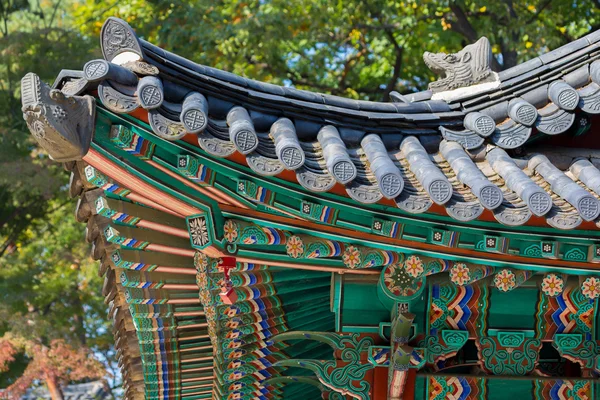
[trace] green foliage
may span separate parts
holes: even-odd
[[[82,225],[73,218],[73,203],[63,194],[50,201],[51,211],[46,214],[44,219],[38,220],[34,228],[28,229],[22,234],[22,240],[15,242],[15,249],[0,259],[0,340],[3,333],[34,343],[50,343],[55,339],[63,339],[77,347],[84,346],[90,347],[97,353],[110,354],[113,345],[101,291],[102,280],[97,273],[97,264],[89,257],[90,247],[83,239]],[[7,374],[0,374],[0,382],[11,383],[16,379],[15,372],[23,369],[23,359],[19,358]]]
[[[161,0],[146,2],[133,0],[124,4],[109,1],[88,0],[85,7],[78,8],[75,13],[78,22],[95,19],[98,23],[81,25],[82,32],[97,36],[102,21],[113,14],[126,20],[142,35],[160,46],[198,62],[264,81],[351,97],[386,101],[391,90],[406,92],[423,89],[434,77],[421,60],[423,51],[455,52],[484,35],[490,37],[496,56],[495,68],[499,70],[571,41],[599,24],[597,3],[589,0],[498,1],[494,2],[437,0],[409,1],[382,0],[362,1],[297,0],[292,2],[280,0],[250,0],[242,2],[235,0],[192,0],[176,2]]]
[[[7,335],[45,347],[55,340],[65,340],[76,348],[86,345],[98,352],[110,353],[112,346],[101,289],[102,283],[89,256],[89,247],[82,239],[85,226],[77,223],[72,216],[74,203],[67,195],[68,174],[37,147],[22,118],[19,88],[20,78],[30,71],[36,71],[45,81],[52,82],[62,68],[80,69],[84,62],[100,54],[97,43],[75,32],[66,12],[73,5],[72,1],[54,1],[36,2],[3,0],[0,4],[0,339]],[[8,365],[8,371],[0,375],[0,388],[13,383],[27,370],[33,379],[38,379],[31,363],[35,354],[20,354]]]
[[[46,154],[37,150],[36,144],[27,129],[22,117],[20,99],[20,80],[27,72],[34,71],[45,81],[52,82],[62,68],[80,69],[85,62],[99,53],[97,42],[81,36],[69,29],[69,20],[64,13],[73,5],[72,1],[55,1],[42,3],[22,1],[2,1],[0,11],[0,203],[0,256],[12,247],[26,229],[38,219],[43,217],[58,189],[67,183],[67,177],[60,166],[50,160]]]
[[[16,250],[0,259],[0,321],[4,321],[4,329],[18,333],[28,339],[45,338],[67,338],[82,344],[93,344],[94,337],[93,332],[101,328],[97,323],[105,321],[105,308],[101,294],[102,280],[98,277],[96,264],[89,256],[89,245],[82,240],[82,225],[73,218],[72,212],[73,204],[67,199],[58,197],[49,202],[53,209],[45,215],[45,219],[38,222],[35,230],[29,229],[25,231],[23,241],[16,242]]]

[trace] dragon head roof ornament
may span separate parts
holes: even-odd
[[[423,56],[424,61],[430,70],[442,78],[429,84],[429,89],[435,93],[451,90],[482,83],[498,81],[498,77],[490,68],[492,57],[493,57],[489,41],[486,37],[482,37],[475,43],[468,45],[458,52],[453,54],[425,52]]]

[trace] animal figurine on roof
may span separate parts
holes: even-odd
[[[435,73],[442,78],[429,84],[429,89],[435,92],[440,92],[459,88],[486,82],[491,82],[497,80],[497,76],[491,69],[492,52],[489,41],[486,37],[482,37],[475,43],[468,45],[458,52],[453,54],[425,52],[423,56],[426,65]]]

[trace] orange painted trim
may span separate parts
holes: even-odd
[[[210,361],[214,359],[212,356],[207,356],[209,357],[199,357],[191,359],[187,359],[181,360],[181,363],[188,363],[204,361]]]
[[[326,272],[332,272],[342,274],[371,275],[380,275],[380,271],[372,269],[351,269],[319,266],[299,263],[295,263],[265,260],[236,256],[236,261],[239,262],[250,263],[278,267],[291,268],[303,270],[308,270]]]
[[[178,317],[193,316],[205,316],[205,313],[202,311],[190,311],[186,312],[174,312],[174,316]]]
[[[208,324],[206,323],[198,323],[200,324],[183,325],[177,326],[177,329],[180,330],[195,328],[204,328],[208,327]]]
[[[219,203],[225,204],[234,205],[241,208],[248,208],[243,204],[220,191],[216,190],[215,188],[209,187],[203,187],[194,183],[172,171],[151,160],[145,161],[150,165],[180,182],[201,194]]]
[[[408,370],[408,376],[407,381],[405,385],[404,391],[402,399],[405,400],[415,400],[416,378],[417,374],[417,370],[412,368]]]
[[[201,350],[211,350],[213,349],[212,345],[208,345],[206,346],[201,346],[190,348],[182,348],[178,350],[181,352],[187,352]],[[200,339],[209,339],[209,335],[198,335],[196,336],[191,336],[182,338],[178,338],[179,341],[184,341]]]
[[[175,216],[180,218],[184,218],[184,216],[169,209],[161,205],[134,192],[131,192],[125,197],[137,203],[145,205],[151,207],[155,209]]]
[[[212,388],[213,386],[212,382],[211,384],[196,385],[192,386],[186,386],[185,390],[186,389],[190,389],[203,388]],[[201,392],[204,393],[206,392]]]
[[[158,244],[151,243],[144,249],[147,251],[156,251],[171,254],[192,257],[194,257],[195,253],[195,250],[177,248]]]
[[[195,269],[190,268],[176,267],[158,266],[157,268],[153,270],[153,272],[168,273],[178,274],[191,275],[196,275],[197,273]]]
[[[483,254],[469,249],[451,248],[447,248],[436,245],[386,237],[364,232],[358,232],[336,227],[326,225],[322,225],[309,221],[305,221],[291,220],[280,216],[268,214],[254,210],[245,210],[243,214],[233,207],[223,205],[222,210],[234,214],[242,215],[265,220],[269,220],[274,222],[314,231],[319,231],[332,234],[344,236],[351,238],[360,235],[361,239],[380,243],[387,244],[409,248],[416,250],[428,251],[455,256],[461,256],[480,259],[493,258],[500,261],[515,263],[515,262],[533,265],[563,267],[568,266],[576,268],[583,268],[587,269],[600,270],[600,264],[585,263],[561,260],[547,259],[531,259],[526,257],[506,254],[488,253]],[[347,273],[352,270],[344,270]]]
[[[374,367],[373,390],[373,400],[387,400],[388,388],[388,375],[389,369],[384,367]]]
[[[187,369],[181,372],[189,373],[190,372],[196,372],[213,370],[213,366],[204,366],[206,367],[201,367],[189,369]]]
[[[443,254],[481,259],[492,257],[500,261],[521,263],[533,265],[563,267],[567,266],[578,268],[600,270],[600,264],[584,263],[570,261],[549,259],[539,260],[515,255],[501,254],[482,254],[473,250],[454,248],[449,252],[435,245],[385,237],[363,232],[360,232],[361,238],[376,242]],[[201,213],[202,211],[183,202],[167,194],[118,167],[91,148],[84,160],[105,174],[126,187],[134,191],[147,194],[159,204],[185,216]],[[255,210],[247,209],[241,210],[233,206],[222,204],[220,209],[235,214],[244,215],[316,231],[321,231],[353,238],[358,232],[345,229],[318,224],[305,220],[292,220],[279,216],[263,213]],[[370,270],[354,270],[308,265],[304,264],[280,263],[255,259],[247,259],[247,262],[302,269],[357,274],[370,274]],[[223,256],[222,252],[213,247],[204,250],[205,254],[212,257]],[[194,250],[179,249],[178,254],[193,257]],[[166,246],[161,247],[165,249],[173,249]],[[152,244],[147,247],[161,245]],[[170,252],[162,250],[157,251]]]
[[[167,300],[167,304],[198,304],[200,303],[199,299],[191,298],[187,298],[189,299],[171,299]]]
[[[168,290],[198,290],[198,286],[195,284],[164,284],[161,288],[161,289]]]
[[[191,378],[181,379],[182,384],[183,383],[188,382],[202,381],[213,380],[213,376],[209,376],[211,377],[205,377]],[[184,370],[183,372],[185,372]]]
[[[170,235],[188,239],[190,238],[189,232],[186,230],[176,228],[146,220],[139,220],[136,226],[149,229]]]
[[[93,166],[101,172],[120,184],[136,192],[145,194],[159,204],[184,216],[192,215],[201,213],[200,209],[193,207],[174,197],[166,194],[153,186],[146,183],[141,179],[113,164],[110,160],[103,156],[94,149],[90,149],[87,155],[83,157],[84,161]]]

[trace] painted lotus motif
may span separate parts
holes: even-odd
[[[235,222],[231,220],[227,220],[225,223],[224,228],[224,237],[227,242],[231,243],[235,243],[237,239],[239,234],[239,230],[238,226]]]
[[[413,295],[421,289],[424,282],[423,278],[419,277],[415,278],[408,273],[403,264],[391,264],[386,267],[384,271],[383,281],[385,288],[389,291],[391,295],[399,297],[408,297]]]
[[[287,254],[293,258],[299,258],[304,252],[304,245],[300,237],[296,236],[292,236],[287,240],[286,247]]]
[[[462,263],[456,263],[450,271],[450,278],[452,282],[459,286],[463,286],[469,283],[471,279],[470,275],[470,271],[466,264]]]
[[[508,292],[516,287],[516,283],[515,276],[513,272],[507,269],[503,269],[495,275],[494,280],[495,286],[501,291]]]
[[[210,291],[208,290],[201,290],[199,294],[200,301],[203,305],[212,303],[211,302],[211,298]]]
[[[394,264],[387,267],[384,274],[384,281],[385,285],[390,292],[394,294],[399,293],[400,289],[396,278],[398,266]]]
[[[343,255],[343,261],[346,266],[351,269],[354,269],[360,266],[361,260],[361,256],[360,252],[357,247],[350,245],[346,249]]]
[[[419,257],[412,255],[405,260],[404,266],[407,273],[411,276],[415,278],[421,276],[424,271],[423,263]]]
[[[542,288],[542,292],[548,296],[554,297],[562,293],[564,287],[564,283],[563,279],[556,275],[557,274],[550,274],[546,275],[542,281],[541,288]]]
[[[195,254],[194,258],[194,262],[197,270],[200,271],[206,271],[208,264],[208,258],[205,254],[198,251]]]
[[[594,299],[600,297],[600,280],[594,277],[589,277],[583,282],[582,287],[582,294],[586,297],[590,299]]]
[[[211,306],[205,306],[204,308],[205,312],[205,316],[208,321],[214,321],[216,318],[216,312],[215,307]]]
[[[197,284],[200,289],[208,289],[208,281],[207,274],[202,272],[201,272],[196,275],[196,280]]]
[[[205,246],[209,241],[208,229],[207,226],[206,217],[202,216],[189,220],[189,229],[191,236],[193,244],[197,246]]]

